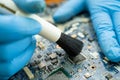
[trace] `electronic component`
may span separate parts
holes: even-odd
[[[29,79],[30,80],[34,79],[34,76],[28,67],[24,67],[23,69],[28,77]]]
[[[103,58],[103,59],[108,62],[109,62],[109,59],[106,57]]]
[[[57,57],[56,53],[53,53],[49,55],[50,59],[52,59],[52,60],[57,58]]]
[[[50,60],[50,57],[48,56],[46,56],[45,59],[46,62]]]
[[[120,71],[120,66],[117,65],[113,67],[119,71]]]
[[[39,68],[42,69],[46,69],[46,63],[44,62],[42,62],[38,64]]]
[[[83,55],[80,54],[75,57],[70,57],[70,58],[75,64],[79,64],[86,59]]]
[[[51,71],[55,68],[51,65],[48,66],[49,71]]]
[[[99,54],[98,52],[93,52],[91,53],[90,51],[90,53],[94,58],[98,58]]]
[[[60,49],[61,47],[58,45],[56,45],[56,48]]]
[[[79,32],[77,35],[82,38],[85,38],[85,35],[83,33]]]
[[[91,74],[89,73],[87,73],[83,75],[85,76],[83,77],[87,78],[91,77]]]
[[[58,63],[58,61],[59,60],[55,59],[50,62],[54,65]]]
[[[78,72],[81,72],[83,70],[79,69],[78,68]]]
[[[44,49],[45,47],[43,43],[42,42],[38,42],[37,45],[40,49]]]
[[[108,80],[110,80],[114,77],[110,74],[108,74],[104,77]]]
[[[68,80],[70,79],[65,76],[67,75],[63,75],[65,74],[61,71],[60,71],[56,73],[46,79],[47,80]]]
[[[73,38],[77,38],[77,35],[76,34],[72,34],[71,37]]]
[[[79,22],[75,22],[77,23],[73,23],[72,25],[73,29],[75,27],[76,30],[77,28],[80,24]]]
[[[42,56],[40,54],[36,57],[38,58],[41,58]]]

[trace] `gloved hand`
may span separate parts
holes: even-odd
[[[10,15],[0,14],[0,80],[6,80],[11,76],[17,72],[27,64],[27,63],[30,59],[33,54],[34,51],[36,46],[36,41],[32,36],[39,33],[41,30],[41,26],[38,22],[34,20],[29,18],[21,17],[13,15]],[[14,1],[18,7],[22,9],[24,11],[30,13],[37,13],[42,11],[45,6],[44,0],[14,0]],[[7,13],[5,12],[1,12],[2,10],[0,12],[1,13]]]
[[[85,10],[83,9],[89,10],[93,24],[95,31],[97,35],[98,41],[103,52],[108,59],[114,62],[116,62],[120,61],[120,1],[118,0],[108,0],[110,1],[102,0],[69,0],[69,1],[62,5],[55,13],[53,17],[56,23],[57,22],[63,22],[70,19],[72,17],[79,13],[83,10]]]

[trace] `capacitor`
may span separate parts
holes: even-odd
[[[56,65],[58,63],[58,59],[55,59],[50,62],[54,65]]]
[[[77,35],[76,34],[72,34],[71,37],[73,38],[77,38]]]
[[[85,38],[85,35],[83,33],[79,32],[77,35],[82,38]]]
[[[42,62],[38,64],[38,67],[41,69],[46,69],[46,63],[44,62]]]
[[[88,79],[90,76],[91,78],[91,74],[90,73],[86,73],[85,72],[84,77]]]
[[[52,60],[57,58],[57,54],[55,53],[53,53],[49,55],[50,59]]]

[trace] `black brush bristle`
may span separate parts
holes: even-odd
[[[62,50],[63,48],[70,57],[74,57],[78,55],[81,51],[83,47],[83,42],[73,38],[63,33],[61,33],[61,37],[59,39],[56,43],[61,47],[62,47]]]

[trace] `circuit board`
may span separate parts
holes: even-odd
[[[81,63],[77,64],[72,61],[68,56],[64,50],[58,45],[54,43],[49,41],[42,37],[38,35],[34,36],[37,38],[37,47],[33,56],[30,61],[24,68],[9,79],[10,80],[120,80],[120,63],[113,63],[108,60],[103,54],[98,44],[96,36],[90,20],[89,15],[85,13],[85,14],[78,15],[73,18],[69,21],[61,24],[55,24],[52,19],[51,17],[56,9],[56,8],[51,7],[53,8],[47,8],[44,13],[40,14],[38,14],[55,25],[57,26],[67,34],[74,38],[75,38],[84,42],[84,46],[82,51],[80,54],[84,56],[85,58]],[[49,13],[50,12],[52,13]]]

